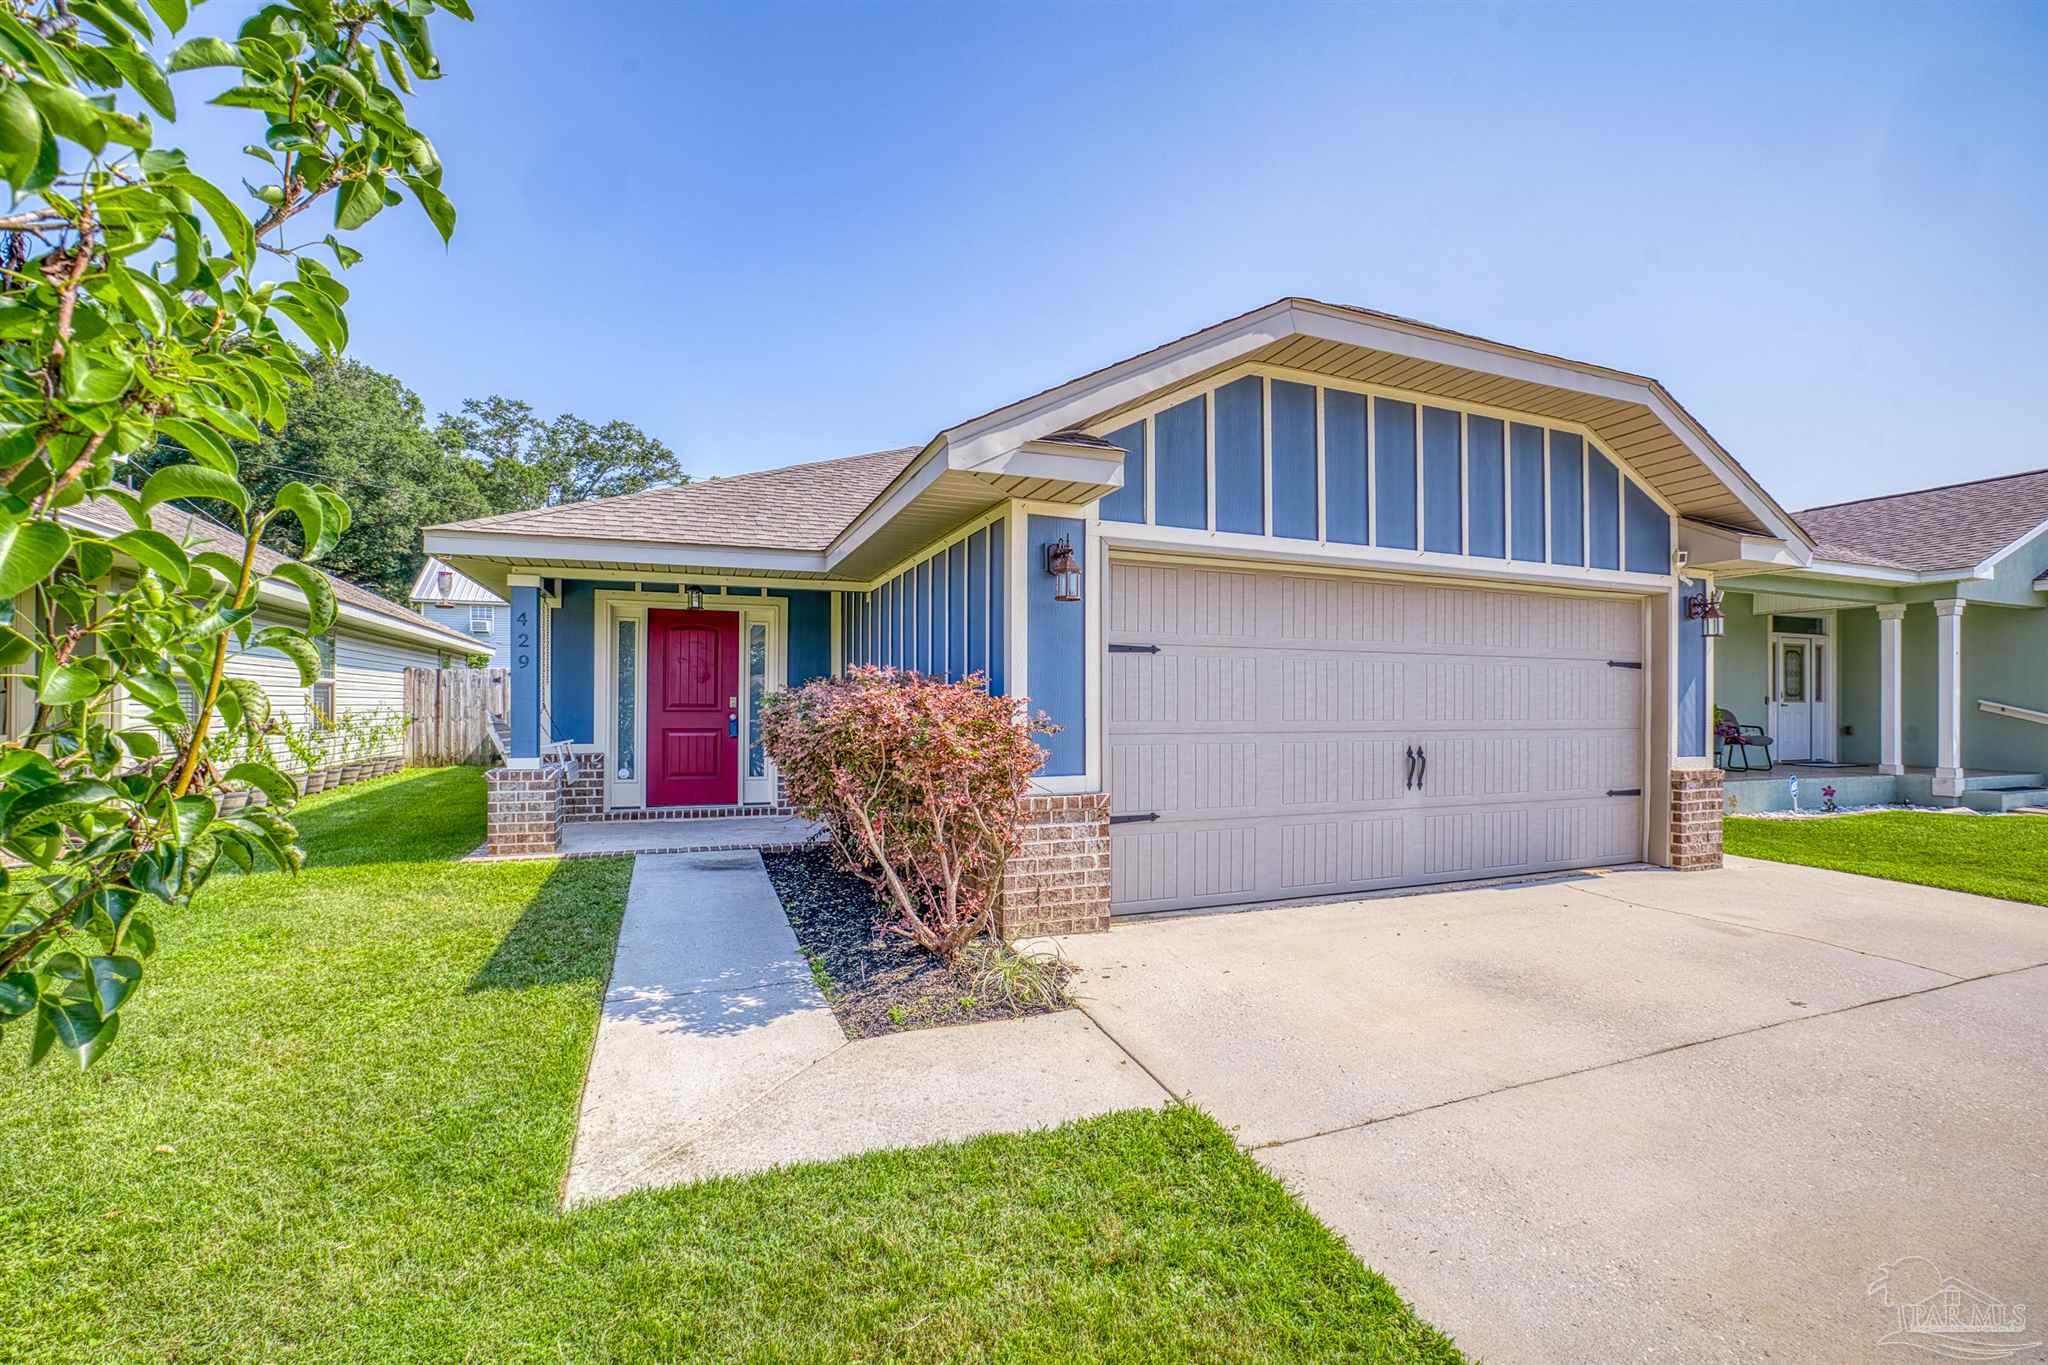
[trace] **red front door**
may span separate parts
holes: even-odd
[[[650,763],[649,806],[734,805],[738,800],[738,612],[656,610],[649,613],[650,657],[647,728]]]

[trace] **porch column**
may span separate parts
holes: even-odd
[[[1964,774],[1961,745],[1963,711],[1961,629],[1966,602],[1960,598],[1933,602],[1937,618],[1937,763],[1933,784],[1934,795],[1952,797],[1961,794]]]
[[[1900,774],[1904,772],[1902,734],[1902,622],[1907,608],[1902,604],[1878,605],[1875,610],[1879,621],[1880,673],[1879,679],[1880,739],[1879,772],[1886,774]]]
[[[540,750],[541,674],[539,649],[541,608],[539,578],[527,575],[513,575],[507,580],[510,603],[510,741],[509,768],[530,768],[538,766]]]

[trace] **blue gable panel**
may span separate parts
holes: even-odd
[[[1124,449],[1123,486],[1099,502],[1099,515],[1104,519],[1128,522],[1143,522],[1145,518],[1145,486],[1146,478],[1144,445],[1145,423],[1141,420],[1109,434],[1105,439]]]
[[[1671,529],[1669,516],[1630,478],[1625,487],[1625,534],[1627,567],[1630,571],[1653,574],[1671,573]]]
[[[929,559],[916,566],[916,627],[918,642],[916,656],[916,667],[921,673],[930,674],[934,671],[934,636],[932,627],[936,616],[932,565]]]
[[[1550,491],[1551,529],[1550,550],[1551,562],[1578,566],[1583,563],[1583,441],[1578,435],[1554,430],[1550,432]]]
[[[632,590],[631,582],[568,580],[561,584],[560,601],[550,622],[549,690],[549,733],[543,735],[543,742],[593,743],[594,701],[595,594],[601,590]]]
[[[1373,401],[1373,459],[1375,474],[1376,533],[1374,543],[1387,548],[1417,548],[1415,404],[1376,397]]]
[[[820,590],[766,590],[767,596],[783,599],[788,603],[786,657],[788,684],[794,688],[831,673],[831,595]]]
[[[975,532],[967,538],[967,577],[969,585],[967,600],[967,651],[966,668],[969,673],[988,673],[987,635],[988,609],[988,531],[984,529]]]
[[[1587,461],[1589,563],[1592,567],[1611,570],[1620,568],[1620,546],[1619,475],[1616,466],[1596,447],[1588,446]]]
[[[1512,556],[1518,561],[1541,562],[1545,559],[1545,500],[1544,496],[1545,458],[1542,428],[1516,423],[1510,426]]]
[[[1678,695],[1675,743],[1675,753],[1680,757],[1703,757],[1707,754],[1706,675],[1707,646],[1700,623],[1681,618],[1678,623],[1677,678]],[[1680,580],[1680,598],[1699,592],[1700,585],[1688,580]]]
[[[1504,424],[1500,419],[1473,415],[1468,418],[1467,476],[1468,480],[1469,554],[1502,559],[1506,554],[1506,534]]]
[[[949,547],[946,558],[948,577],[948,647],[947,676],[953,680],[958,680],[966,675],[967,601],[967,545],[963,542]]]
[[[989,684],[992,694],[1007,695],[1006,652],[1006,633],[1008,610],[1005,563],[1007,543],[1005,520],[998,520],[989,527],[989,605],[988,662]]]
[[[1261,534],[1265,531],[1264,483],[1264,412],[1263,379],[1250,375],[1217,389],[1215,396],[1216,406],[1215,426],[1216,530]]]
[[[1367,485],[1367,401],[1364,396],[1340,390],[1323,390],[1324,422],[1325,532],[1328,540],[1335,543],[1368,544],[1370,497]]]
[[[1029,578],[1027,605],[1029,625],[1029,676],[1032,706],[1047,713],[1062,728],[1056,733],[1036,738],[1049,757],[1041,774],[1049,776],[1072,775],[1084,772],[1086,744],[1084,613],[1082,602],[1057,602],[1053,577],[1036,573]],[[1042,563],[1048,546],[1069,536],[1078,553],[1085,553],[1085,526],[1082,520],[1036,515],[1029,516],[1026,564]]]
[[[905,571],[894,580],[896,607],[894,662],[897,667],[908,670],[914,668],[915,639],[912,616],[914,601],[914,582],[910,571]]]
[[[516,586],[509,589],[511,616],[510,676],[511,757],[532,759],[538,756],[542,739],[540,721],[543,702],[540,687],[540,653],[538,647],[542,606],[539,589],[533,586]]]
[[[1207,521],[1207,470],[1206,396],[1198,396],[1154,416],[1155,468],[1158,484],[1154,492],[1155,520],[1158,525],[1204,529]]]
[[[1424,548],[1435,552],[1455,554],[1463,552],[1461,443],[1461,414],[1456,411],[1424,406],[1422,418],[1424,485],[1422,502],[1425,522]]]
[[[1272,534],[1281,537],[1315,540],[1318,533],[1318,497],[1316,459],[1316,389],[1312,386],[1275,379],[1271,385],[1272,417]]]

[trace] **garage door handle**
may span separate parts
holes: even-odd
[[[1407,767],[1404,782],[1404,789],[1413,789],[1415,782],[1416,758],[1416,749],[1412,745],[1407,747],[1406,752]]]
[[[1108,653],[1133,653],[1156,654],[1160,653],[1160,646],[1156,644],[1121,644],[1113,643],[1108,646]]]
[[[1421,745],[1416,748],[1416,754],[1419,761],[1419,768],[1416,779],[1416,786],[1418,790],[1422,790],[1426,781],[1427,761],[1426,752]]]
[[[1157,812],[1131,814],[1115,814],[1110,816],[1108,823],[1112,825],[1128,823],[1157,821],[1160,817]]]

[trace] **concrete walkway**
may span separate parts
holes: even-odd
[[[1876,1348],[1902,1305],[1937,1290],[1944,1274],[2030,1312],[2031,1331],[1982,1337],[2021,1360],[2044,1360],[2038,1308],[2048,1289],[2048,909],[1780,864],[1733,859],[1721,873],[1624,871],[1465,891],[1154,922],[1063,940],[1090,1016],[1169,1088],[1210,1111],[1431,1320],[1488,1360],[1858,1360],[1922,1354]],[[1867,1292],[1892,1265],[1893,1291]]]
[[[582,821],[562,825],[559,838],[559,855],[566,857],[611,856],[621,854],[683,853],[748,849],[782,850],[801,847],[822,837],[822,826],[796,816],[749,816],[729,818]]]
[[[1165,1103],[1165,1092],[1079,1012],[927,1030],[858,1041],[847,1040],[814,982],[758,853],[746,851],[638,857],[589,1070],[563,1199],[573,1205],[641,1188],[753,1172],[784,1164],[1054,1125],[1093,1114]]]

